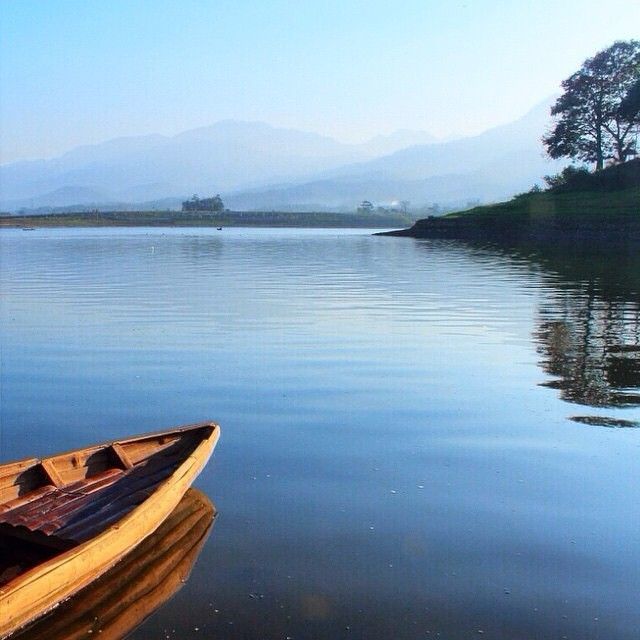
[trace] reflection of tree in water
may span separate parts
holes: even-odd
[[[536,326],[533,335],[542,368],[553,379],[542,384],[560,391],[561,398],[568,402],[602,408],[640,408],[640,251],[632,244],[620,246],[531,242],[518,245],[495,243],[472,243],[452,240],[428,241],[421,247],[431,251],[435,248],[448,251],[461,249],[477,263],[495,265],[498,256],[504,259],[504,263],[536,274],[536,288],[541,295]],[[613,416],[594,415],[571,417],[576,422],[615,428],[640,427],[640,422],[633,416]]]
[[[538,326],[534,334],[544,370],[558,379],[543,384],[561,391],[561,397],[566,401],[600,407],[631,407],[640,406],[640,303],[632,297],[608,297],[597,291],[593,282],[557,290],[542,303],[539,313]]]

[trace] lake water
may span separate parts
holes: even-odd
[[[452,638],[636,640],[640,634],[640,428],[640,331],[640,265],[636,256],[537,255],[447,242],[375,237],[365,230],[189,229],[72,229],[0,232],[1,459],[46,454],[128,434],[207,419],[220,422],[223,435],[213,458],[196,483],[214,502],[220,515],[187,585],[134,634],[135,638],[377,639]]]

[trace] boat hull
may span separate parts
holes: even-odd
[[[187,580],[210,533],[216,514],[215,508],[206,496],[196,489],[190,488],[176,508],[157,530],[96,581],[14,636],[16,640],[82,640],[93,634],[103,640],[118,640],[127,636],[180,590]]]

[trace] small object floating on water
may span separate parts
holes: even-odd
[[[34,231],[35,229],[35,227],[23,227],[22,230],[25,231]]]
[[[175,508],[208,460],[219,438],[220,427],[213,423],[199,423],[84,448],[41,459],[32,458],[0,465],[0,548],[9,552],[0,555],[0,638],[4,638],[49,611],[103,574],[157,529]]]
[[[220,231],[222,230],[222,227],[217,227],[217,230]]]

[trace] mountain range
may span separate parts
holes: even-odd
[[[480,135],[440,141],[423,131],[401,130],[387,136],[378,136],[362,144],[346,144],[318,134],[274,127],[261,122],[224,121],[171,136],[153,135],[112,139],[100,144],[79,147],[53,159],[16,162],[0,166],[0,209],[9,210],[65,207],[72,205],[105,207],[178,206],[180,200],[196,192],[203,196],[221,193],[226,205],[234,209],[352,210],[361,199],[387,204],[395,200],[409,200],[416,206],[431,203],[462,203],[470,199],[486,201],[504,198],[527,188],[561,165],[545,160],[540,139],[549,123],[549,100],[512,123],[487,130]]]

